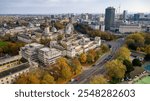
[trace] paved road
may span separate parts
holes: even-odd
[[[77,81],[69,82],[69,84],[83,84],[88,83],[89,79],[94,75],[100,74],[104,74],[105,73],[104,64],[108,61],[112,60],[114,57],[117,50],[123,45],[124,41],[124,39],[119,39],[115,41],[108,42],[105,44],[108,44],[112,46],[111,52],[110,52],[106,54],[100,59],[98,61],[95,66],[91,67],[90,69],[86,70],[79,75],[74,78],[78,80]]]

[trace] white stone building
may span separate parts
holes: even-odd
[[[20,61],[21,57],[22,56],[18,55],[16,56],[5,58],[0,60],[0,72],[7,70],[21,63]]]
[[[25,63],[21,64],[17,66],[2,72],[0,72],[0,84],[11,84],[15,82],[16,78],[18,78],[18,76],[24,73],[28,73],[30,69],[30,67],[28,63]]]
[[[20,48],[20,54],[24,59],[32,61],[33,60],[34,61],[38,60],[38,49],[45,47],[44,46],[44,45],[36,43],[30,43],[32,44],[28,44],[23,47]]]
[[[127,33],[140,32],[142,31],[142,27],[139,25],[121,25],[119,28],[119,32],[122,33]]]
[[[51,48],[45,47],[38,50],[38,57],[39,61],[46,65],[52,64],[55,63],[56,60],[62,56],[61,51],[54,48]]]

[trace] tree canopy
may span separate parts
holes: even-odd
[[[105,68],[106,66],[106,71],[109,77],[113,79],[113,78],[120,79],[124,78],[125,73],[126,69],[125,65],[122,65],[124,64],[120,61],[116,59],[117,60],[113,60],[106,63]]]
[[[90,79],[90,84],[107,84],[107,80],[103,75],[97,76],[99,75],[92,77],[91,81]]]

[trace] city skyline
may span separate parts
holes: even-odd
[[[128,10],[129,13],[139,13],[141,12],[146,13],[150,13],[150,5],[149,7],[150,1],[148,0],[106,0],[68,0],[30,0],[2,0],[0,4],[0,14],[50,14],[67,13],[105,13],[105,9],[110,6],[112,6],[116,8],[116,12],[119,13],[119,12],[122,13],[124,9],[125,10]],[[120,6],[120,11],[119,9]]]

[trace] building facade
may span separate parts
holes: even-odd
[[[111,7],[107,7],[109,8],[106,8],[105,13],[105,30],[111,30],[109,29],[113,26],[115,19],[115,8]]]
[[[32,44],[28,44],[23,47],[20,48],[20,54],[24,59],[32,61],[37,61],[38,59],[38,49],[39,49],[43,47],[44,47],[44,45],[36,43],[30,43]]]
[[[46,65],[49,65],[55,63],[56,60],[62,56],[61,51],[54,48],[51,48],[45,47],[40,49],[39,49],[38,53],[38,57],[39,61]]]

